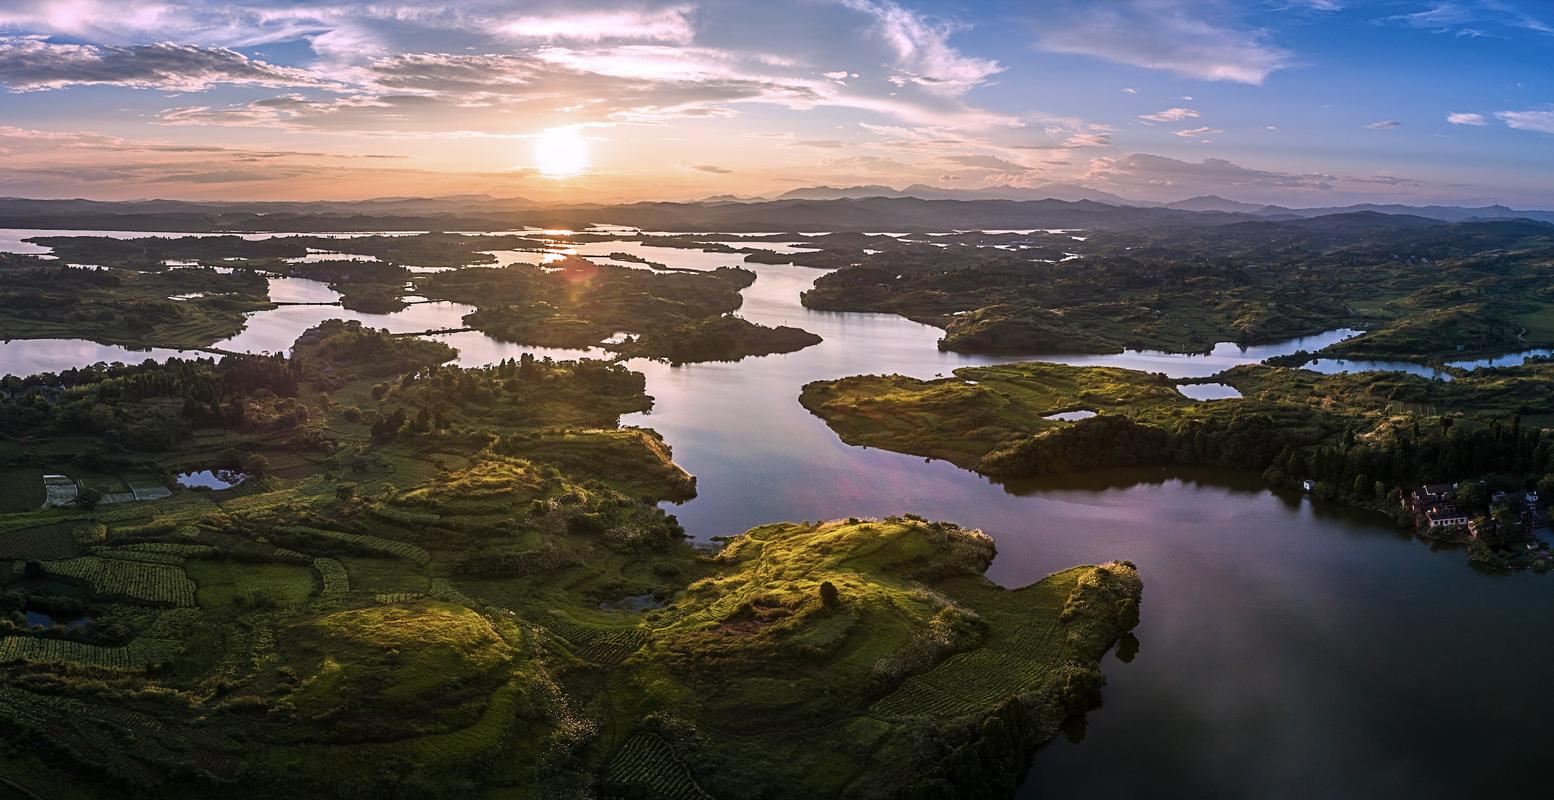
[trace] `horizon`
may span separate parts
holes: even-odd
[[[1526,68],[1554,46],[1554,11],[1504,0],[1242,0],[1024,4],[819,0],[601,5],[476,2],[434,12],[407,5],[347,3],[320,8],[279,0],[238,4],[27,0],[0,5],[0,169],[7,195],[56,199],[234,201],[334,201],[478,194],[568,204],[772,197],[802,187],[919,184],[941,190],[1075,186],[1149,204],[1213,195],[1244,203],[1304,208],[1364,204],[1554,208],[1554,76]]]

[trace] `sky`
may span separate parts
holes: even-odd
[[[1391,202],[1554,208],[1554,3],[1549,0],[1073,0],[692,0],[660,3],[488,2],[449,3],[148,0],[0,0],[0,196],[294,200],[475,194],[575,203],[764,196],[811,185],[924,184],[945,188],[1073,184],[1150,202],[1213,194],[1245,202],[1306,206]]]

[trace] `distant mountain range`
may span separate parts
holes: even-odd
[[[886,232],[1048,228],[1114,230],[1159,227],[1210,227],[1252,222],[1273,223],[1336,217],[1379,227],[1408,223],[1526,220],[1554,224],[1554,212],[1517,210],[1502,206],[1471,208],[1435,206],[1369,205],[1299,209],[1243,203],[1210,195],[1167,204],[1131,203],[1114,195],[1068,184],[1048,184],[1044,187],[959,190],[914,186],[899,190],[879,186],[797,189],[778,199],[757,200],[723,197],[694,202],[559,205],[481,195],[329,202],[208,202],[153,200],[121,202],[0,198],[0,228],[167,231],[172,232],[254,231],[303,232],[405,230],[495,231],[529,227],[580,229],[600,222],[667,231],[869,231]],[[1021,196],[1010,198],[984,197],[1008,191]],[[1061,193],[1067,197],[1032,199],[1034,195]]]
[[[917,184],[898,190],[888,186],[870,185],[847,187],[812,187],[792,190],[772,198],[778,200],[816,200],[859,199],[875,197],[896,198],[914,198],[928,200],[1005,200],[1028,201],[1053,199],[1072,202],[1090,201],[1120,206],[1145,207],[1153,204],[1135,202],[1114,194],[1071,183],[1048,183],[1030,187],[997,186],[974,189],[949,189]]]
[[[1071,201],[1085,200],[1117,206],[1140,208],[1165,208],[1184,211],[1248,214],[1262,217],[1307,218],[1334,214],[1371,211],[1387,214],[1405,214],[1452,222],[1475,220],[1510,219],[1528,219],[1554,223],[1554,210],[1520,210],[1501,205],[1481,207],[1431,206],[1411,206],[1400,204],[1357,204],[1338,207],[1298,208],[1240,202],[1213,195],[1199,196],[1168,203],[1135,200],[1072,183],[1047,183],[1031,187],[998,186],[975,189],[949,189],[917,184],[900,189],[882,185],[865,185],[846,187],[819,186],[791,190],[771,199],[780,200],[804,199],[811,200],[859,199],[874,197],[895,198],[913,197],[928,200],[985,200],[998,199],[1024,201],[1049,199]],[[724,197],[725,201],[762,202],[758,199],[740,200]]]

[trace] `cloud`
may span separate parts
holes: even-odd
[[[904,72],[897,78],[920,85],[931,91],[951,95],[959,95],[983,83],[1004,69],[997,61],[966,56],[949,44],[949,37],[964,27],[956,23],[932,20],[904,8],[891,0],[840,0],[846,7],[873,17],[876,24],[876,32],[894,53],[897,67]]]
[[[1504,111],[1496,113],[1496,117],[1504,122],[1510,127],[1515,129],[1554,134],[1554,111],[1544,110],[1542,111]]]
[[[1483,27],[1494,27],[1512,31],[1519,30],[1554,36],[1554,25],[1525,11],[1516,4],[1502,0],[1463,0],[1459,2],[1436,2],[1425,10],[1386,17],[1381,22],[1437,33],[1476,38],[1491,36]]]
[[[1174,132],[1175,136],[1187,138],[1199,138],[1210,135],[1214,135],[1224,133],[1219,129],[1208,127],[1198,127],[1200,128],[1187,129]]]
[[[698,171],[706,173],[723,175],[727,174],[731,174],[734,170],[714,165],[701,164],[703,165],[692,165],[691,168]]]
[[[1260,84],[1273,72],[1293,64],[1292,53],[1271,43],[1266,31],[1236,24],[1234,9],[1221,0],[1117,0],[1104,4],[1077,3],[1070,0],[1040,20],[1036,44],[1048,52],[1092,56],[1136,67],[1167,71],[1197,79]]]
[[[961,168],[983,171],[1014,172],[1023,172],[1028,171],[1026,167],[1008,160],[986,155],[959,155],[947,157],[945,160]]]
[[[1470,113],[1454,112],[1447,115],[1446,120],[1450,124],[1482,127],[1489,124],[1482,114],[1474,113]]]
[[[1398,128],[1402,126],[1401,122],[1394,120],[1380,120],[1363,126],[1368,129],[1379,130],[1388,130]]]
[[[1207,158],[1199,162],[1185,161],[1158,155],[1136,153],[1128,156],[1093,158],[1084,179],[1093,186],[1141,197],[1150,196],[1168,198],[1206,194],[1250,194],[1265,198],[1290,195],[1323,195],[1337,191],[1360,189],[1373,192],[1376,187],[1417,187],[1425,185],[1416,180],[1393,176],[1349,176],[1321,173],[1292,173],[1253,169],[1219,158]]]
[[[0,38],[0,81],[14,92],[51,90],[78,85],[110,85],[178,91],[199,91],[220,83],[273,87],[322,87],[329,83],[306,70],[280,66],[252,59],[231,49],[161,43],[119,47],[56,43],[33,37]]]
[[[1066,138],[1062,143],[1062,147],[1074,149],[1108,147],[1111,143],[1110,133],[1076,133]]]
[[[1199,112],[1187,108],[1176,107],[1152,114],[1139,115],[1139,119],[1151,122],[1175,122],[1191,118],[1197,118],[1201,116]]]
[[[679,5],[651,11],[639,10],[614,10],[583,12],[550,16],[523,16],[501,25],[498,31],[514,37],[595,42],[606,40],[631,40],[689,44],[694,37],[694,27],[690,18],[695,9],[688,5]]]
[[[1122,92],[1127,94],[1134,95],[1138,94],[1138,89],[1131,87],[1126,87],[1121,89]]]

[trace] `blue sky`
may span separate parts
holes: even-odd
[[[764,195],[806,185],[926,183],[946,187],[1076,185],[1150,201],[1213,193],[1240,200],[1310,206],[1364,201],[1554,206],[1554,3],[1526,0],[1039,0],[948,3],[904,0],[723,0],[630,4],[527,2],[402,3],[192,2],[185,0],[0,0],[0,178],[8,195],[122,198],[303,199],[473,192],[563,200],[680,199],[717,194]]]

